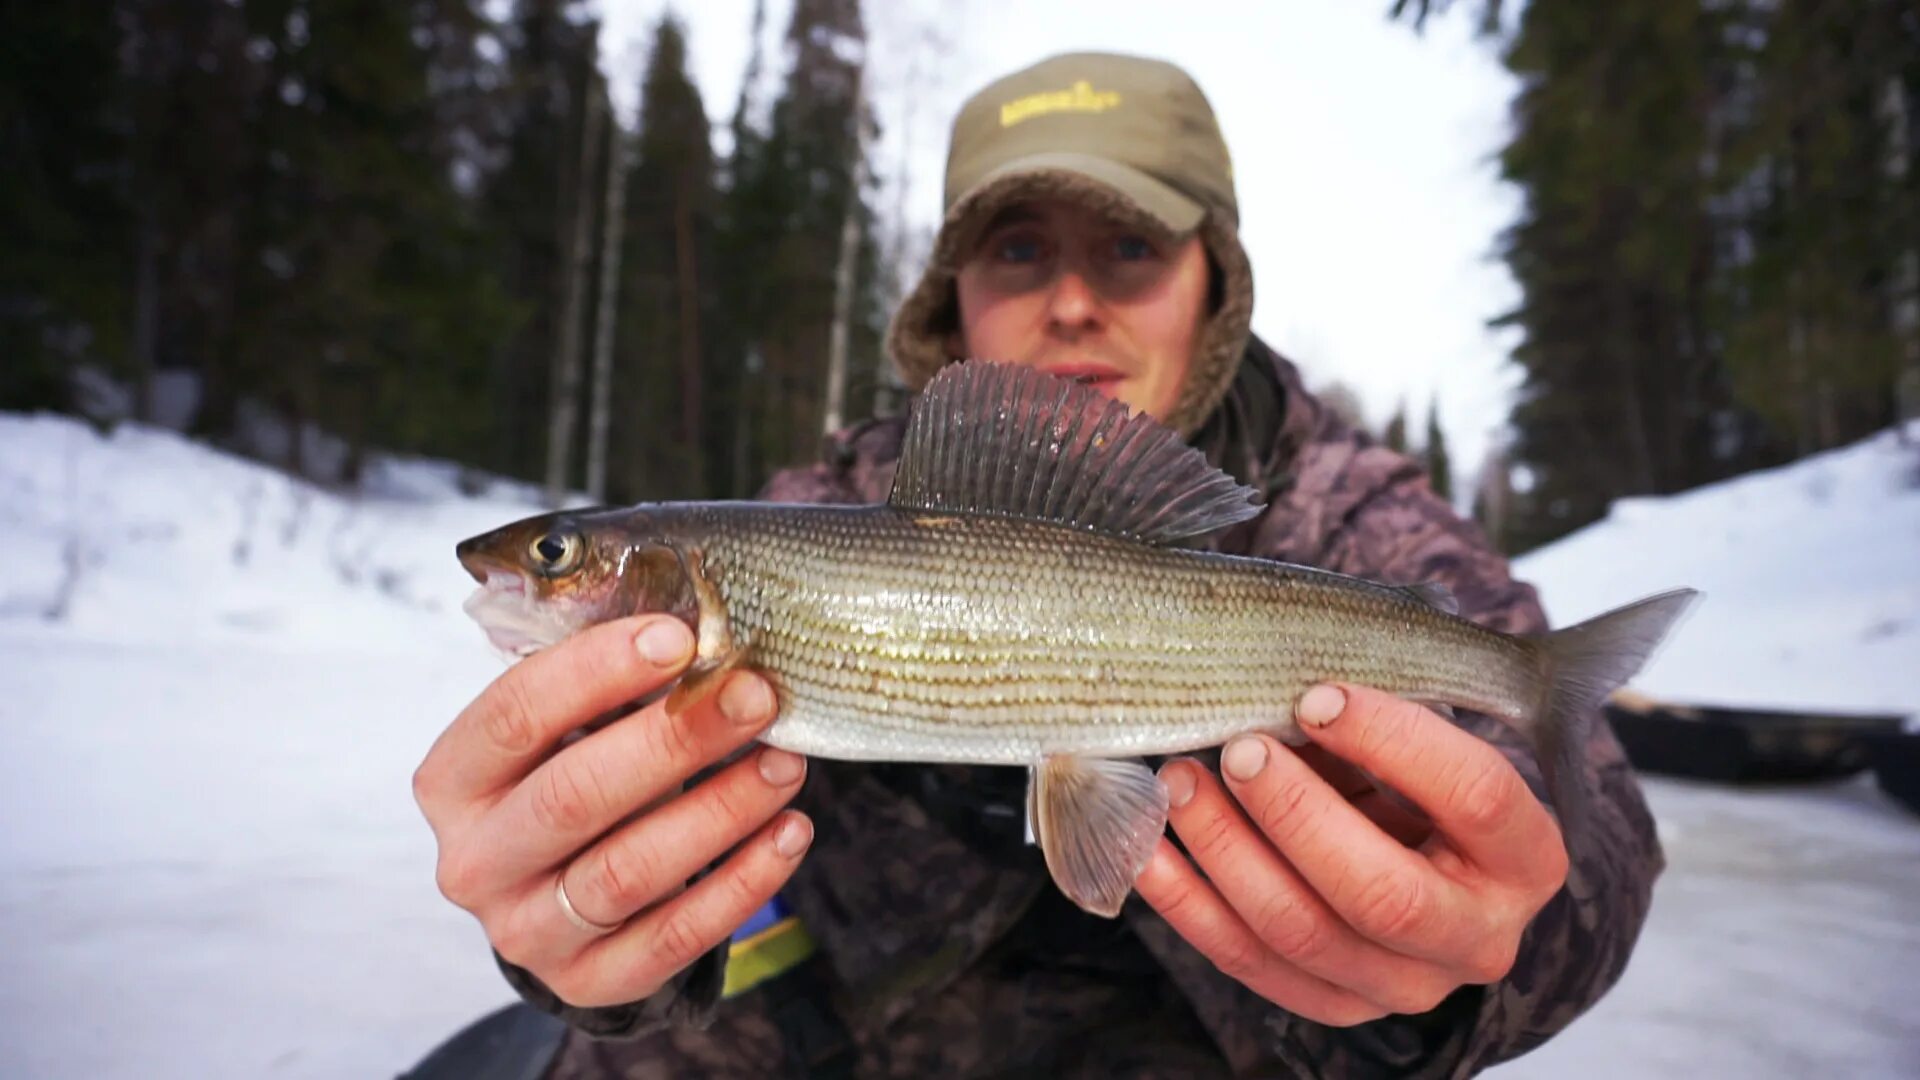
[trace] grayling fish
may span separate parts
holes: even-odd
[[[1564,825],[1578,826],[1585,728],[1603,697],[1634,675],[1695,595],[1690,589],[1661,594],[1543,637],[1507,636],[1460,618],[1439,586],[1394,587],[1292,564],[1188,550],[1179,542],[1256,515],[1255,494],[1211,466],[1172,431],[1082,386],[1020,367],[971,362],[945,368],[915,406],[889,502],[855,507],[733,502],[660,504],[540,515],[461,543],[457,554],[482,587],[466,605],[499,649],[522,656],[596,622],[644,611],[675,612],[697,628],[698,658],[668,702],[673,709],[714,690],[724,672],[744,662],[768,676],[781,710],[762,741],[799,753],[835,759],[1021,765],[1031,768],[1030,822],[1056,883],[1083,909],[1113,917],[1165,831],[1166,794],[1140,757],[1197,750],[1255,730],[1300,744],[1291,705],[1313,683],[1337,680],[1500,717],[1534,739]]]

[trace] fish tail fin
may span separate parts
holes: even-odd
[[[1569,841],[1586,826],[1587,794],[1584,788],[1584,757],[1595,714],[1607,696],[1635,676],[1700,594],[1694,589],[1678,589],[1636,601],[1538,639],[1544,656],[1547,686],[1530,734],[1565,836]]]

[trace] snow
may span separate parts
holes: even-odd
[[[1909,447],[1891,430],[1857,444],[1676,496],[1621,500],[1606,519],[1516,561],[1514,574],[1537,584],[1554,625],[1566,625],[1643,595],[1688,585],[1706,594],[1634,686],[1657,697],[1708,703],[1864,713],[1920,713],[1920,423],[1913,423]]]
[[[1658,777],[1644,781],[1669,865],[1657,884],[1649,919],[1620,983],[1588,1013],[1536,1051],[1488,1073],[1503,1080],[1610,1080],[1617,1077],[1881,1078],[1907,1080],[1920,1075],[1920,1016],[1912,1007],[1916,965],[1920,965],[1920,819],[1905,813],[1863,777],[1843,782],[1739,790]]]
[[[10,959],[0,976],[0,1076],[320,1077],[397,1074],[469,1020],[510,999],[477,925],[434,890],[432,839],[411,800],[408,777],[439,730],[501,666],[458,608],[471,585],[451,556],[455,541],[536,509],[527,486],[496,482],[479,498],[461,494],[461,469],[444,463],[377,458],[365,492],[343,496],[154,429],[125,424],[108,437],[67,419],[0,413],[0,522],[13,544],[0,572],[0,924]],[[1920,1074],[1920,1019],[1905,1007],[1919,963],[1920,826],[1862,780],[1756,791],[1653,781],[1647,783],[1670,858],[1645,936],[1620,987],[1555,1041],[1500,1072],[1509,1076],[1895,1076]],[[1641,501],[1519,564],[1561,623],[1677,583],[1704,587],[1710,595],[1641,685],[1656,692],[1905,711],[1920,710],[1920,495],[1899,485],[1903,458],[1884,437],[1795,466],[1672,499]]]
[[[478,924],[437,895],[432,838],[411,799],[409,776],[439,730],[502,666],[458,607],[472,585],[451,554],[457,540],[536,510],[532,490],[502,482],[488,498],[461,497],[455,466],[381,458],[372,465],[365,495],[344,498],[154,429],[124,425],[107,439],[68,419],[0,414],[0,517],[15,556],[0,561],[0,927],[11,960],[0,980],[0,1076],[154,1077],[395,1075],[460,1026],[512,997],[493,966]],[[62,602],[72,549],[81,568],[61,620],[44,617]]]

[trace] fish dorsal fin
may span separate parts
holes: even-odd
[[[1459,604],[1457,599],[1447,586],[1438,582],[1427,582],[1399,587],[1399,591],[1419,602],[1450,615],[1459,615]]]
[[[1166,545],[1241,521],[1260,513],[1257,493],[1216,468],[1172,430],[1079,383],[1018,365],[968,361],[949,365],[930,382],[913,410],[888,504],[915,510],[987,514],[1041,520]]]

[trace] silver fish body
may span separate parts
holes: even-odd
[[[1174,753],[1212,746],[1247,730],[1293,739],[1292,703],[1308,686],[1327,679],[1365,684],[1417,700],[1455,704],[1517,721],[1540,706],[1545,684],[1541,651],[1534,642],[1483,629],[1399,589],[1300,566],[1144,544],[1044,522],[976,515],[919,513],[891,508],[712,504],[687,508],[670,529],[702,552],[737,644],[780,692],[782,713],[764,741],[797,752],[842,759],[1032,765],[1053,754],[1120,756]]]

